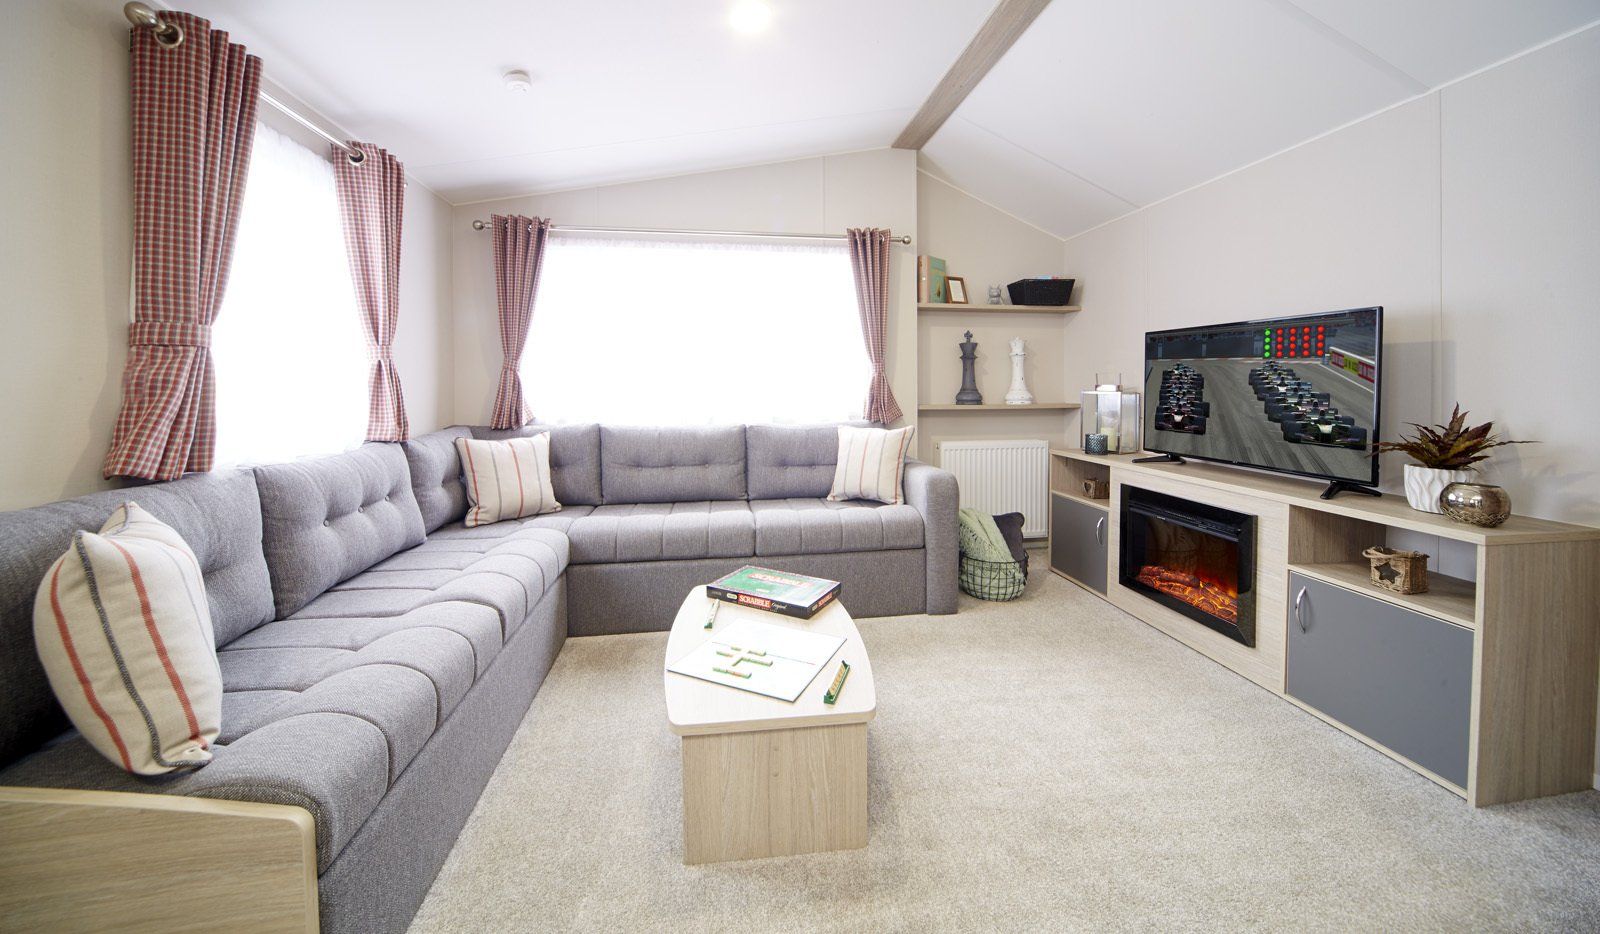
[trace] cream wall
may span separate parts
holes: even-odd
[[[1066,325],[1067,368],[1081,373],[1110,365],[1130,375],[1140,370],[1142,333],[1148,329],[1374,304],[1386,306],[1383,436],[1393,437],[1405,422],[1441,420],[1457,399],[1478,418],[1492,418],[1508,435],[1542,442],[1499,453],[1484,473],[1509,488],[1520,513],[1600,525],[1600,500],[1592,494],[1600,457],[1600,434],[1586,429],[1592,393],[1589,386],[1600,322],[1593,310],[1600,283],[1600,29],[1592,29],[1067,241],[1066,269],[1080,278],[1083,311]],[[1384,460],[1385,487],[1398,489],[1400,460]]]
[[[1600,433],[1591,429],[1600,316],[1600,28],[1593,28],[1065,242],[1067,272],[1080,277],[1084,311],[1067,324],[1065,353],[1069,372],[1109,367],[1136,374],[1141,364],[1144,330],[1373,304],[1386,306],[1383,436],[1392,438],[1405,422],[1442,420],[1457,399],[1478,419],[1492,419],[1509,436],[1541,442],[1497,452],[1484,474],[1509,489],[1518,513],[1600,525]],[[1433,539],[1421,543],[1449,573],[1470,577],[1471,569],[1458,552]],[[1401,460],[1384,463],[1385,488],[1398,489]]]
[[[1084,381],[1065,369],[1062,317],[1021,314],[994,315],[956,310],[921,314],[918,327],[919,395],[924,403],[952,403],[961,384],[960,343],[969,329],[978,345],[976,371],[978,387],[987,403],[1003,402],[1011,380],[1009,340],[1022,336],[1027,348],[1026,381],[1037,402],[1075,401]],[[917,178],[918,214],[918,251],[946,260],[948,274],[964,277],[972,305],[985,306],[989,285],[1003,286],[1022,277],[1061,274],[1062,240],[981,201],[924,171]],[[1059,412],[927,413],[922,419],[918,454],[933,464],[938,462],[937,445],[944,440],[1044,439],[1056,445],[1066,442],[1068,417]]]
[[[99,473],[119,401],[129,312],[131,192],[127,25],[116,5],[80,0],[25,0],[5,6],[11,26],[0,34],[0,219],[0,334],[0,509],[21,508],[106,487]],[[425,430],[445,424],[451,411],[448,206],[414,180],[407,192],[401,320],[396,349],[414,429]]]
[[[501,361],[489,233],[472,230],[471,221],[496,213],[548,217],[561,224],[842,234],[847,227],[876,226],[915,236],[917,230],[916,157],[909,151],[883,149],[655,180],[462,205],[454,207],[455,417],[459,422],[480,424],[488,421]],[[915,262],[917,245],[892,247],[888,377],[908,420],[914,420],[917,397]],[[539,352],[572,353],[574,348],[543,348],[530,344],[524,359],[536,365]],[[596,350],[596,367],[603,367],[604,350]],[[621,378],[599,371],[597,379]],[[539,400],[529,399],[537,416]]]

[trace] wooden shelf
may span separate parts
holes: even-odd
[[[978,405],[964,404],[919,404],[918,412],[975,412],[979,411],[994,412],[1003,410],[1012,412],[1045,411],[1066,411],[1080,408],[1079,403],[1053,402],[1046,402],[1023,405],[1014,405],[1002,403],[986,403]]]
[[[1430,591],[1419,594],[1400,594],[1375,586],[1371,583],[1369,562],[1338,562],[1340,563],[1290,564],[1290,570],[1412,610],[1442,619],[1468,629],[1476,629],[1476,586],[1473,582],[1430,571],[1428,575]]]
[[[1063,315],[1080,311],[1082,306],[1070,305],[1062,306],[1018,305],[961,304],[956,303],[918,303],[918,312],[953,312],[957,311],[984,314],[1030,314]]]
[[[1109,498],[1103,499],[1091,499],[1079,493],[1061,489],[1051,489],[1051,494],[1075,501],[1109,513]]]
[[[1454,521],[1444,516],[1412,510],[1403,495],[1385,494],[1381,497],[1346,495],[1326,500],[1320,498],[1324,481],[1261,472],[1202,462],[1131,464],[1135,456],[1151,456],[1147,451],[1139,455],[1089,455],[1078,449],[1052,449],[1053,456],[1113,465],[1125,478],[1136,475],[1163,476],[1223,492],[1236,493],[1299,507],[1479,545],[1500,545],[1600,541],[1600,528],[1514,515],[1499,527],[1486,528]]]

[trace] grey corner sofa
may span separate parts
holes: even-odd
[[[954,476],[923,463],[907,464],[905,505],[825,502],[836,463],[834,426],[665,429],[588,425],[496,431],[456,426],[400,444],[373,444],[333,457],[200,475],[0,515],[0,786],[129,791],[293,805],[313,817],[320,924],[329,931],[401,931],[412,917],[567,637],[668,629],[686,590],[749,562],[841,579],[843,601],[856,616],[955,612],[957,596],[957,491]],[[49,687],[32,646],[32,606],[39,580],[78,529],[96,529],[118,503],[132,499],[178,530],[193,548],[204,572],[224,683],[223,729],[213,763],[195,772],[153,779],[130,776],[105,761],[71,730]],[[564,508],[553,514],[474,528],[462,526],[466,502],[454,440],[550,431],[553,483]]]

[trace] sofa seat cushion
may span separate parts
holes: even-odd
[[[468,527],[461,523],[454,523],[438,530],[430,536],[430,541],[491,540],[503,540],[515,536],[520,529],[551,529],[565,533],[576,520],[591,513],[595,507],[587,505],[568,506],[564,505],[559,512],[508,520],[483,526]]]
[[[814,498],[789,498],[751,501],[749,506],[755,522],[756,556],[771,556],[840,553],[922,548],[924,540],[924,527],[921,515],[916,508],[906,504],[888,505],[858,500],[837,502]]]
[[[749,557],[755,554],[755,521],[747,503],[740,499],[650,504],[606,504],[573,523],[568,531],[573,564],[585,564],[728,557]]]
[[[508,535],[497,538],[462,537],[454,540],[438,533],[420,547],[393,557],[338,584],[294,614],[293,620],[386,617],[400,616],[430,605],[455,602],[481,605],[492,609],[498,614],[503,639],[509,639],[548,590],[552,589],[569,561],[567,539],[560,531],[536,528],[511,528]]]
[[[0,783],[176,794],[298,805],[307,809],[315,818],[319,872],[327,868],[502,648],[499,614],[479,604],[446,602],[387,618],[284,620],[266,624],[218,650],[223,679],[222,726],[211,763],[195,771],[153,780],[130,776],[100,758],[75,732],[0,773]]]

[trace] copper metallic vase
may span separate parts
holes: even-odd
[[[1510,516],[1511,502],[1508,492],[1499,486],[1465,482],[1456,482],[1448,485],[1440,495],[1439,504],[1443,513],[1453,520],[1484,527],[1500,526]]]

